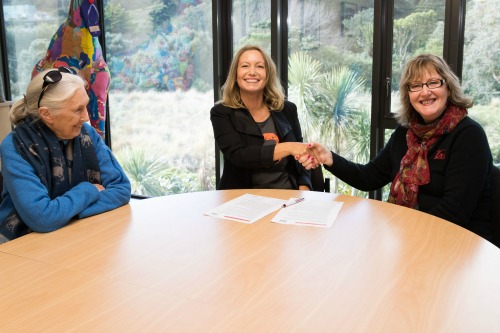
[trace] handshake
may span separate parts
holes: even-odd
[[[331,151],[321,144],[316,142],[305,143],[293,142],[292,145],[291,153],[300,164],[307,170],[313,169],[324,164],[330,167],[333,163],[333,157]]]

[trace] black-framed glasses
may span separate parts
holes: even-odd
[[[428,87],[428,89],[435,89],[440,87],[445,83],[445,79],[441,79],[437,80],[432,80],[425,83],[409,83],[408,86],[408,90],[411,92],[417,92],[422,90],[424,85]]]
[[[42,99],[45,92],[51,84],[54,84],[58,82],[62,79],[62,73],[76,74],[76,71],[70,68],[63,66],[57,68],[57,70],[52,70],[46,73],[43,78],[43,83],[41,92],[38,101],[38,108],[40,107],[40,103]]]

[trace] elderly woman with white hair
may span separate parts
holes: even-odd
[[[109,148],[104,143],[98,133],[88,124],[89,116],[86,107],[89,101],[84,80],[71,69],[63,67],[42,72],[32,79],[24,96],[12,105],[10,116],[14,129],[2,142],[0,150],[4,183],[0,206],[0,244],[31,232],[49,232],[60,228],[69,223],[74,218],[82,218],[108,211],[128,203],[131,193],[130,182]]]

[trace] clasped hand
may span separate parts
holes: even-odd
[[[297,161],[302,164],[305,169],[308,170],[313,169],[324,164],[330,167],[333,163],[333,157],[331,151],[324,146],[319,143],[315,142],[311,142],[306,145],[307,149],[301,154],[297,154],[294,156]]]

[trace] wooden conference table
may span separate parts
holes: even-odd
[[[334,194],[278,190],[235,190],[192,193],[136,201],[110,212],[75,222],[55,232],[44,234],[33,233],[0,246],[0,331],[5,332],[455,332],[498,332],[500,328],[500,249],[470,232],[455,225],[423,213],[383,202]],[[297,196],[311,198],[327,196],[344,204],[333,226],[328,228],[283,225],[269,222],[274,213],[251,225],[205,216],[204,212],[244,193],[249,193],[285,199]]]

